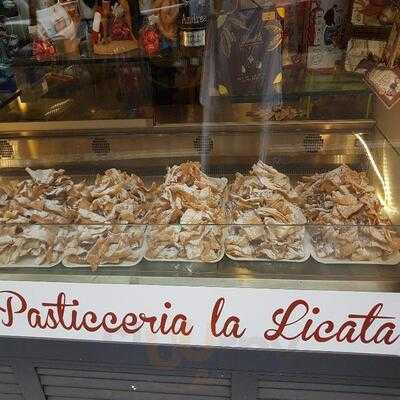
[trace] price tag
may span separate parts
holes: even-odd
[[[93,24],[93,31],[97,33],[100,32],[101,15],[97,10],[94,15]]]
[[[45,78],[42,82],[42,85],[43,93],[47,93],[48,91],[48,85],[46,80]]]
[[[276,19],[276,12],[274,11],[265,11],[267,12],[263,12],[262,16],[262,20],[265,21],[272,21]]]
[[[35,35],[38,31],[38,26],[36,25],[31,25],[33,26],[28,26],[28,31],[30,35]]]

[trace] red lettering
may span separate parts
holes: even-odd
[[[22,296],[16,292],[10,291],[0,291],[0,294],[5,294],[9,295],[6,301],[6,308],[0,307],[0,311],[6,313],[6,318],[2,320],[3,325],[7,327],[12,327],[14,320],[14,314],[21,314],[25,312],[27,308],[27,303],[23,296]]]
[[[141,324],[136,327],[138,320],[136,315],[132,313],[129,313],[124,316],[122,323],[122,327],[125,332],[129,334],[133,334],[138,332],[142,327],[143,325],[143,320]]]
[[[356,342],[359,338],[359,335],[355,335],[355,330],[358,324],[354,321],[347,321],[340,327],[337,333],[337,340],[338,342],[342,342],[347,341],[348,343],[352,343]]]
[[[395,317],[382,316],[383,304],[379,303],[373,306],[367,314],[363,315],[350,314],[347,316],[350,320],[344,322],[335,327],[335,322],[328,320],[316,324],[311,314],[318,315],[321,310],[317,307],[312,308],[311,313],[309,304],[305,301],[300,299],[292,302],[286,309],[280,308],[275,311],[272,317],[272,321],[276,326],[265,331],[264,336],[266,340],[273,341],[282,338],[290,341],[300,338],[304,341],[314,340],[319,343],[327,342],[332,340],[351,343],[358,341],[365,344],[374,343],[378,344],[383,343],[390,345],[396,342],[400,336],[395,334],[396,324],[389,322],[384,323],[373,329],[374,323],[384,320],[394,320]]]
[[[399,334],[393,337],[394,333],[395,328],[396,330],[396,325],[392,323],[385,323],[380,327],[376,333],[373,338],[374,343],[381,343],[383,342],[388,345],[394,344],[399,338]],[[379,338],[382,333],[383,337]]]
[[[28,324],[33,328],[39,327],[40,329],[44,329],[45,327],[41,322],[41,316],[39,310],[38,310],[34,308],[30,308],[27,314]]]
[[[286,327],[294,325],[305,318],[308,313],[309,309],[308,303],[303,300],[297,300],[290,304],[286,311],[281,308],[275,311],[272,317],[273,322],[279,327],[276,329],[270,329],[265,332],[264,336],[266,340],[273,341],[281,337],[287,340],[293,340],[301,336],[303,332],[291,337],[283,335]],[[300,311],[301,315],[294,320],[290,321],[290,319],[294,311]],[[282,314],[282,319],[278,322],[278,317]]]
[[[224,308],[225,304],[225,298],[219,298],[214,305],[212,312],[211,321],[211,331],[214,337],[221,337],[219,336],[241,338],[246,331],[246,329],[240,330],[240,319],[235,316],[231,316],[226,319],[221,329],[218,329],[218,323]]]

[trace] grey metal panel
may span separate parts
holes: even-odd
[[[86,388],[127,391],[159,393],[183,394],[204,395],[220,397],[229,397],[231,389],[227,386],[202,385],[183,383],[179,383],[179,378],[178,376],[175,383],[155,382],[135,380],[107,379],[97,379],[84,377],[80,378],[74,377],[48,376],[41,376],[40,380],[43,386],[48,387],[60,387],[67,386],[71,388]]]
[[[16,379],[14,374],[12,373],[0,373],[0,383],[3,384],[7,383],[11,384],[16,383]]]
[[[396,379],[377,377],[379,376],[360,376],[358,371],[354,368],[353,373],[347,371],[345,376],[342,371],[336,371],[335,373],[327,374],[325,370],[322,374],[316,374],[306,373],[307,367],[302,370],[299,368],[299,373],[278,373],[258,374],[258,387],[268,387],[270,383],[276,387],[280,387],[280,383],[284,388],[289,388],[289,385],[305,384],[320,385],[324,385],[328,386],[333,384],[336,386],[356,386],[368,388],[374,387],[377,388],[386,388],[390,393],[393,389],[394,393],[400,389],[400,378]]]
[[[26,400],[46,400],[39,381],[38,376],[34,367],[31,360],[27,359],[17,359],[13,361],[13,365],[15,372],[16,378],[20,386],[22,397]]]
[[[330,392],[323,391],[301,390],[297,389],[295,390],[273,389],[265,389],[263,390],[259,390],[258,399],[259,400],[332,400],[398,400],[399,396],[391,396],[372,394],[346,393]]]
[[[378,387],[374,386],[346,385],[326,384],[306,383],[282,381],[260,381],[258,386],[261,392],[268,392],[268,390],[302,390],[305,388],[311,391],[320,391],[329,392],[331,391],[341,395],[342,393],[351,392],[355,392],[361,394],[371,394],[372,391],[376,395],[394,396],[395,397],[400,398],[400,388]]]
[[[0,393],[0,400],[31,400],[29,399],[24,399],[21,394],[12,394],[6,393],[4,394]]]
[[[172,373],[168,371],[171,375],[165,375],[160,370],[160,374],[150,373],[146,374],[144,373],[110,372],[85,370],[83,373],[82,370],[65,369],[43,368],[37,368],[37,373],[42,376],[42,380],[51,377],[79,377],[103,379],[112,379],[138,381],[148,381],[152,382],[156,381],[162,383],[174,383],[178,382],[183,384],[194,382],[199,385],[207,385],[230,386],[230,379],[206,377],[207,372],[198,371],[189,376],[182,375],[186,372],[184,371],[172,371]],[[209,374],[212,375],[216,373],[210,370]]]
[[[21,391],[18,384],[4,383],[0,383],[0,393],[15,394],[17,394],[21,392]]]
[[[87,389],[63,387],[44,387],[48,400],[52,396],[59,396],[73,399],[77,397],[86,399],[107,400],[133,400],[131,399],[140,400],[218,400],[222,397],[212,396],[192,395],[164,393],[159,393],[137,392],[133,390],[131,392],[111,390]]]
[[[21,389],[17,381],[14,370],[11,366],[7,365],[0,365],[0,400],[24,400]]]
[[[232,393],[231,400],[256,400],[257,394],[257,375],[249,373],[237,372],[232,373]]]
[[[36,368],[41,384],[47,397],[55,396],[71,398],[77,397],[85,398],[121,400],[126,399],[132,399],[133,394],[135,399],[185,399],[190,400],[200,398],[204,400],[213,399],[229,399],[231,395],[231,380],[207,377],[207,371],[200,371],[197,375],[196,371],[175,371],[175,375],[169,370],[167,375],[161,370],[133,370],[129,372],[121,366],[119,371],[113,370],[109,372],[105,368],[98,367],[98,370],[84,370],[81,365],[79,369],[59,368]]]
[[[76,397],[72,398],[71,397],[67,397],[61,396],[63,397],[55,396],[49,396],[48,395],[47,400],[89,400],[86,398],[80,398]]]

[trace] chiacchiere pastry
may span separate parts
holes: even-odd
[[[304,177],[295,189],[298,194],[304,212],[311,225],[312,241],[317,257],[324,258],[359,261],[365,261],[384,260],[396,253],[400,245],[400,239],[391,228],[391,221],[382,215],[382,206],[365,174],[357,172],[344,165],[326,173],[316,174],[310,177]]]
[[[4,183],[0,188],[0,232],[0,264],[5,265],[13,264],[25,257],[33,257],[36,264],[47,264],[56,262],[63,258],[72,263],[88,265],[93,269],[102,264],[115,264],[139,260],[144,240],[144,224],[148,221],[149,205],[154,187],[147,188],[139,177],[112,169],[97,177],[93,185],[89,185],[84,181],[76,184],[61,170],[33,170],[26,168],[30,178],[13,185]]]
[[[294,203],[296,195],[292,188],[288,177],[260,161],[253,166],[248,175],[236,174],[235,180],[230,188],[227,206],[230,226],[226,240],[226,253],[231,257],[249,259],[293,260],[304,258],[306,252],[304,240],[305,236],[305,225],[306,220],[301,210]]]
[[[152,207],[148,237],[146,257],[150,259],[164,259],[169,260],[178,259],[211,262],[215,261],[223,255],[223,225],[225,221],[225,217],[223,204],[225,191],[227,184],[227,178],[212,178],[202,172],[198,163],[189,162],[169,168],[164,183],[160,186],[157,198]]]
[[[65,251],[64,256],[67,261],[77,264],[90,265],[94,270],[101,264],[117,264],[125,262],[134,262],[139,259],[144,240],[144,225],[149,220],[149,205],[154,187],[147,188],[138,176],[114,169],[110,169],[103,174],[97,176],[93,185],[88,185],[84,182],[75,185],[74,190],[68,198],[68,206],[75,214],[75,224],[68,238],[68,244]]]
[[[74,221],[74,213],[66,206],[66,199],[73,187],[73,183],[70,177],[66,175],[63,170],[48,169],[35,171],[27,167],[26,171],[31,178],[10,184],[4,183],[0,188],[0,264],[5,265],[14,264],[27,257],[33,258],[35,264],[51,264],[60,261],[66,244],[67,230],[66,226]]]

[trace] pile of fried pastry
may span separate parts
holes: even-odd
[[[89,264],[94,270],[99,265],[130,263],[135,262],[140,258],[144,239],[145,225],[148,219],[148,203],[151,199],[151,194],[154,187],[148,188],[138,176],[114,169],[110,169],[103,174],[96,177],[94,184],[88,185],[84,182],[77,184],[68,199],[68,207],[74,212],[76,228],[72,230],[68,238],[68,242],[64,252],[64,261],[76,264]]]
[[[41,170],[35,171],[29,168],[25,169],[31,178],[17,182],[2,182],[0,189],[0,264],[5,265],[13,264],[26,257],[32,257],[37,264],[58,263],[65,249],[68,233],[67,229],[56,225],[71,224],[74,220],[73,212],[66,206],[66,200],[74,185],[71,179],[61,170]]]
[[[329,172],[303,177],[293,190],[289,177],[260,161],[254,165],[247,175],[237,174],[229,187],[227,179],[210,177],[202,171],[199,163],[187,162],[169,168],[162,185],[147,187],[138,176],[110,168],[91,182],[83,181],[76,183],[61,169],[34,170],[27,168],[28,178],[20,181],[0,180],[0,265],[16,265],[25,261],[43,265],[54,265],[61,261],[70,266],[89,266],[95,271],[99,265],[134,265],[144,254],[148,260],[216,262],[226,253],[229,257],[246,260],[301,260],[307,257],[306,228],[310,233],[316,258],[352,261],[385,261],[398,254],[400,240],[389,219],[384,216],[382,205],[364,173],[357,172],[344,165]]]
[[[57,263],[63,258],[72,263],[86,265],[90,265],[93,270],[103,264],[116,264],[126,261],[134,261],[138,259],[144,238],[144,227],[139,226],[146,221],[148,210],[146,209],[147,199],[153,188],[147,189],[139,177],[112,169],[96,177],[94,184],[90,185],[84,181],[75,184],[69,176],[65,175],[65,171],[52,169],[35,171],[26,168],[30,178],[17,183],[0,185],[0,264],[7,265],[15,263],[26,257],[33,257],[37,264],[50,264]]]
[[[193,260],[207,262],[214,262],[223,257],[224,251],[224,226],[226,222],[224,208],[227,184],[227,178],[211,178],[201,171],[200,164],[195,162],[187,162],[180,165],[169,168],[163,184],[158,188],[156,199],[151,207],[150,220],[151,225],[148,230],[146,258],[150,260]]]
[[[260,161],[253,166],[248,175],[236,174],[234,182],[230,187],[227,207],[229,218],[229,225],[226,243],[226,252],[229,257],[244,259],[293,260],[304,258],[306,253],[305,244],[305,226],[306,220],[301,210],[296,204],[296,194],[292,188],[288,177]]]
[[[295,189],[299,197],[300,203],[310,224],[309,229],[312,235],[312,243],[318,258],[329,259],[363,261],[386,260],[398,252],[400,241],[398,235],[394,232],[389,219],[383,215],[383,208],[375,192],[374,187],[370,185],[365,173],[360,173],[351,169],[345,164],[333,170],[325,173],[304,177]]]

